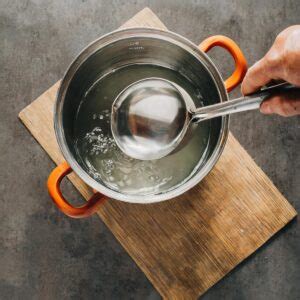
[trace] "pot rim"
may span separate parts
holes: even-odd
[[[84,62],[98,50],[116,41],[134,37],[146,37],[159,38],[175,44],[187,51],[197,59],[205,68],[210,75],[218,91],[221,102],[228,101],[228,95],[219,71],[206,53],[200,50],[199,47],[187,39],[176,33],[169,31],[147,27],[131,27],[133,28],[120,29],[113,31],[100,37],[89,44],[79,53],[66,70],[57,93],[54,111],[54,128],[57,141],[62,154],[73,170],[87,185],[106,196],[115,199],[127,202],[136,203],[154,203],[170,199],[180,195],[194,187],[198,183],[210,172],[218,160],[225,146],[229,132],[229,116],[222,116],[220,134],[217,143],[210,157],[200,169],[191,178],[176,186],[172,190],[156,194],[143,195],[125,194],[111,189],[92,178],[78,163],[72,154],[67,144],[62,123],[62,112],[65,96],[71,82],[76,72]]]

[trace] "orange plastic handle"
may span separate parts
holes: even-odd
[[[241,50],[237,44],[231,39],[225,36],[220,35],[216,35],[208,38],[203,41],[199,46],[200,50],[206,52],[215,46],[219,46],[227,50],[233,56],[235,63],[235,69],[233,73],[229,78],[225,80],[225,86],[228,92],[235,88],[243,79],[246,73],[247,69],[247,62]]]
[[[65,162],[56,167],[49,176],[47,183],[48,190],[51,197],[56,205],[62,212],[71,217],[76,218],[82,218],[87,217],[91,215],[96,212],[98,208],[107,198],[101,194],[97,192],[89,199],[87,203],[80,207],[75,207],[68,203],[62,194],[60,190],[60,184],[63,178],[67,175],[72,172],[71,167]]]

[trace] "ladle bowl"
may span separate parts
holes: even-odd
[[[281,83],[252,94],[248,96],[225,102],[198,108],[194,108],[193,102],[188,94],[184,94],[180,91],[180,87],[165,79],[161,78],[145,78],[134,83],[125,88],[117,97],[113,103],[111,117],[111,127],[112,133],[117,144],[124,153],[133,158],[143,160],[148,160],[159,159],[172,153],[183,141],[191,122],[197,123],[213,118],[249,110],[258,109],[263,101],[274,94],[286,92],[297,88],[287,83]]]

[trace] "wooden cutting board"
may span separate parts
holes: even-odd
[[[226,147],[218,163],[206,178],[194,188],[180,197],[157,204],[130,204],[110,199],[99,209],[98,214],[164,298],[169,299],[195,299],[262,245],[272,236],[296,216],[296,212],[292,207],[234,137],[230,134]],[[59,81],[28,106],[20,112],[19,117],[32,134],[54,161],[57,165],[64,161],[56,142],[53,127],[53,107]],[[167,29],[149,8],[145,8],[121,27],[143,26]],[[91,189],[72,173],[69,178],[86,199],[91,195]]]

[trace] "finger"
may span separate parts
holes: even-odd
[[[278,95],[280,96],[275,96],[266,100],[261,104],[260,111],[265,114],[276,114],[287,117],[289,116],[293,116],[300,115],[300,97],[292,97],[289,95]]]
[[[242,83],[241,89],[243,94],[248,94],[254,92],[263,86],[273,79],[274,79],[271,72],[269,70],[266,59],[262,57],[262,59],[258,61],[248,70]]]

